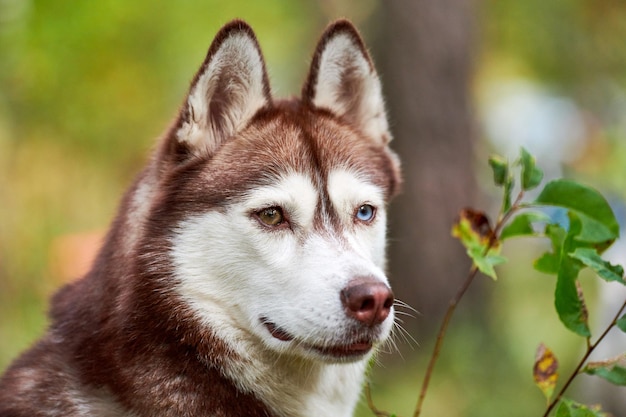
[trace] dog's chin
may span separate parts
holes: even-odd
[[[331,343],[319,344],[309,343],[305,340],[300,340],[275,324],[262,318],[262,322],[265,328],[273,338],[281,342],[286,342],[292,344],[300,352],[305,356],[314,360],[330,363],[347,363],[360,361],[369,355],[372,351],[378,338],[371,336],[365,336],[360,338],[355,341],[348,341],[345,343]]]

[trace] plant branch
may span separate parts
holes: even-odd
[[[570,376],[564,385],[556,396],[548,406],[543,416],[543,417],[547,417],[560,400],[575,378],[580,372],[587,361],[589,357],[610,331],[616,324],[624,309],[626,309],[626,300],[617,312],[613,319],[595,343],[589,344],[589,338],[587,344],[587,350]]]
[[[478,268],[474,263],[469,271],[467,278],[456,294],[450,301],[449,305],[438,332],[434,348],[428,364],[413,417],[420,417],[423,404],[429,385],[435,365],[439,357],[445,335],[450,321],[455,311],[457,306],[473,281],[478,272]],[[511,207],[504,215],[500,215],[497,223],[492,232],[484,253],[485,255],[499,242],[498,235],[501,229],[510,218],[520,207],[520,203],[524,194],[522,189]]]
[[[373,402],[371,394],[371,390],[370,383],[366,381],[365,388],[365,392],[367,404],[369,408],[376,417],[389,417],[392,415],[391,414],[385,411],[380,410],[376,408]]]
[[[475,264],[471,268],[466,280],[453,299],[451,300],[437,335],[435,346],[429,362],[426,371],[422,386],[414,414],[413,417],[419,417],[435,365],[440,353],[443,342],[449,323],[458,304],[477,274],[478,270]]]
[[[497,238],[502,228],[508,221],[515,212],[521,208],[524,208],[521,203],[524,196],[524,192],[522,189],[519,193],[515,201],[510,208],[504,215],[500,215],[498,220],[494,228],[492,237],[495,241],[490,243],[494,244],[498,239]]]

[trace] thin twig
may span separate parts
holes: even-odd
[[[371,394],[370,383],[366,381],[365,388],[365,392],[367,404],[369,408],[373,413],[375,416],[380,417],[389,417],[392,415],[391,414],[385,411],[380,410],[376,408],[373,402]]]
[[[413,417],[419,417],[421,413],[422,408],[435,365],[439,357],[445,335],[450,321],[455,311],[457,306],[476,276],[478,271],[477,265],[473,264],[464,283],[450,302],[442,323],[439,329],[433,351],[428,364]],[[502,227],[519,208],[524,192],[520,191],[515,201],[509,210],[499,218],[497,223],[494,228],[489,241],[485,249],[485,255],[499,242],[498,235]]]
[[[459,302],[471,284],[478,271],[477,267],[473,265],[464,284],[459,290],[453,299],[451,300],[436,338],[436,342],[425,374],[417,404],[414,413],[414,417],[418,417],[420,415],[422,407],[428,388],[435,364],[439,356],[448,325]]]
[[[595,343],[588,345],[585,355],[581,359],[576,367],[569,377],[567,381],[553,400],[548,406],[543,416],[543,417],[547,417],[560,400],[575,378],[580,372],[589,357],[599,344],[616,324],[619,318],[626,306],[626,301],[625,301],[613,319]]]

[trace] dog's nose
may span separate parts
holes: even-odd
[[[347,315],[371,327],[381,323],[388,317],[395,298],[390,288],[384,283],[379,281],[372,277],[360,277],[351,281],[341,292],[341,301],[345,309]]]

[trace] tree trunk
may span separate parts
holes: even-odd
[[[449,300],[465,278],[470,264],[461,245],[450,234],[451,227],[460,209],[476,202],[476,189],[473,171],[473,141],[475,134],[471,108],[470,87],[474,38],[474,3],[469,0],[392,0],[381,3],[383,26],[376,56],[384,85],[394,140],[392,145],[402,160],[405,183],[402,194],[392,204],[390,216],[390,275],[396,296],[421,312],[417,320],[405,321],[405,327],[423,329],[438,326]]]

